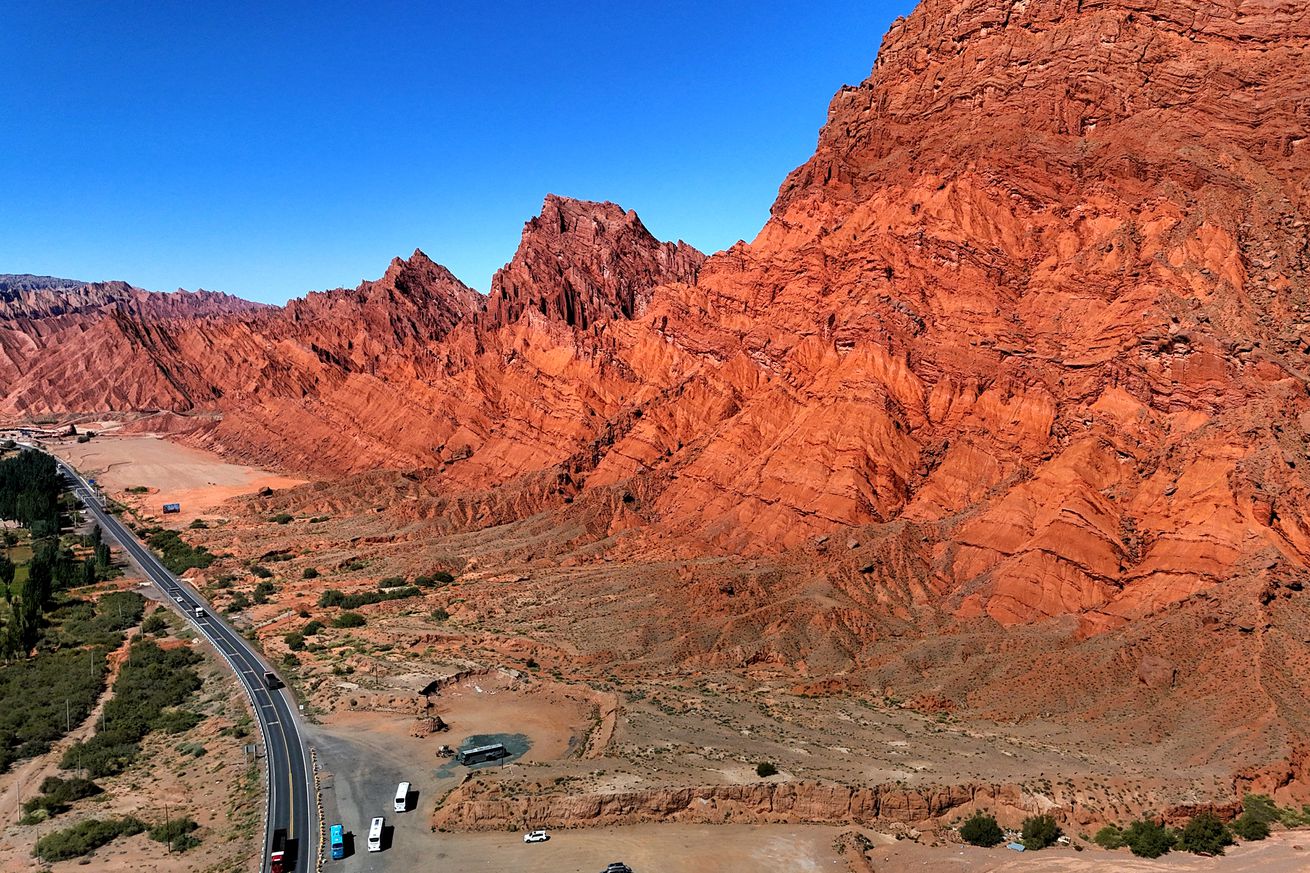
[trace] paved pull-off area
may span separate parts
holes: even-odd
[[[196,592],[173,575],[115,516],[105,511],[92,487],[74,470],[61,460],[59,465],[80,501],[100,526],[106,537],[118,543],[131,561],[179,607],[188,620],[232,668],[250,698],[265,743],[269,790],[268,813],[261,869],[267,869],[268,847],[276,830],[285,830],[289,841],[285,871],[309,872],[317,842],[317,824],[310,808],[309,773],[296,710],[286,690],[269,690],[264,683],[264,672],[270,669],[247,640],[226,624]]]

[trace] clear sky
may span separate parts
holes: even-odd
[[[713,252],[759,232],[785,173],[810,157],[832,93],[867,76],[887,25],[913,8],[913,0],[812,0],[808,2],[481,2],[259,3],[14,0],[0,5],[0,271],[46,274],[87,280],[120,279],[154,290],[202,287],[271,302],[379,276],[391,258],[420,248],[480,291],[514,251],[522,225],[550,192],[635,208],[654,234]]]

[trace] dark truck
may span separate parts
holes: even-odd
[[[275,673],[271,671],[264,671],[263,675],[265,687],[270,690],[275,690],[283,687],[283,683]]]
[[[276,829],[273,834],[269,857],[269,867],[270,873],[286,873],[285,860],[287,849],[287,833],[285,829]]]

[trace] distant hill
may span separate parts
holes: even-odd
[[[89,283],[81,280],[26,274],[0,274],[0,294],[6,295],[39,290],[70,290],[79,288]]]

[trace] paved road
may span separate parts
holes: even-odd
[[[269,792],[268,815],[261,869],[266,869],[270,842],[275,829],[285,829],[291,843],[285,870],[309,873],[317,844],[317,816],[310,809],[309,767],[293,700],[285,689],[272,691],[265,687],[263,673],[270,669],[247,640],[228,626],[194,590],[174,576],[116,517],[104,510],[90,485],[72,468],[58,460],[60,469],[70,481],[76,494],[107,537],[120,544],[132,561],[178,606],[186,617],[228,662],[250,697],[265,741]]]

